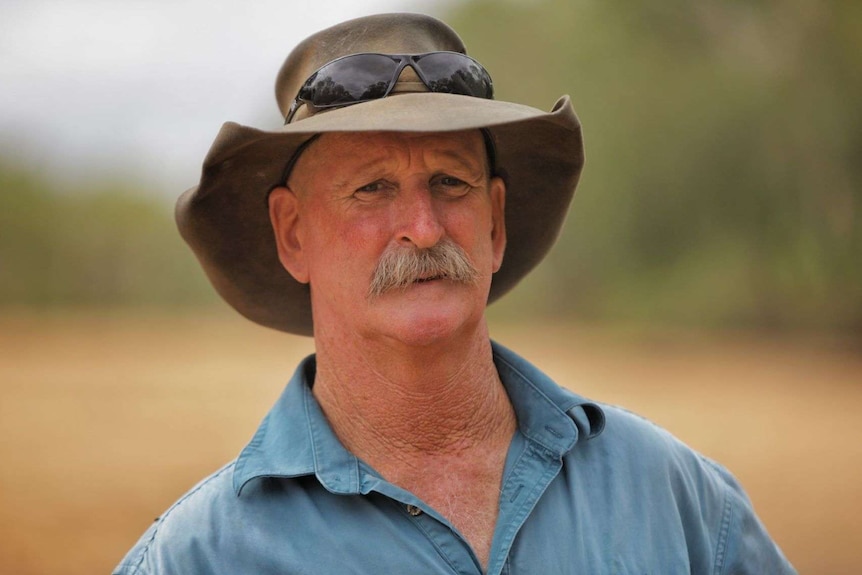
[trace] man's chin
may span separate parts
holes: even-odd
[[[468,333],[478,325],[484,314],[484,308],[469,304],[462,298],[448,301],[444,298],[422,298],[418,300],[410,299],[390,302],[394,304],[382,314],[379,325],[383,326],[383,332],[389,337],[410,346],[427,346],[446,341],[450,341]],[[418,291],[422,291],[421,286]]]

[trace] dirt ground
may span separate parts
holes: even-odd
[[[199,479],[234,457],[246,442],[292,372],[297,361],[311,350],[311,341],[263,329],[232,315],[82,314],[58,316],[4,312],[0,322],[0,572],[18,575],[108,573],[154,518]],[[492,326],[494,338],[532,360],[560,382],[593,399],[622,405],[653,419],[702,452],[724,463],[742,481],[767,527],[801,573],[815,575],[859,574],[862,552],[862,353],[839,341],[786,336],[716,335],[665,332],[648,336],[599,326]]]

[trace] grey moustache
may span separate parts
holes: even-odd
[[[416,282],[442,278],[465,284],[475,284],[479,275],[478,271],[469,260],[463,249],[451,240],[445,239],[433,247],[424,249],[410,248],[390,248],[382,255],[374,272],[369,290],[369,298],[379,296],[393,289],[403,289]]]

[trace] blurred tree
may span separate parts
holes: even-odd
[[[735,325],[844,329],[862,334],[862,233],[858,227],[862,205],[862,69],[855,60],[862,51],[862,3],[804,0],[712,0],[647,3],[630,0],[478,0],[449,6],[445,17],[468,42],[470,50],[492,72],[498,97],[549,109],[559,94],[570,93],[585,127],[587,166],[558,249],[516,290],[492,308],[493,315],[542,314],[549,318],[572,317],[714,326]],[[136,191],[134,183],[102,183],[94,189],[58,193],[33,170],[0,160],[0,305],[167,304],[213,303],[217,298],[176,231],[168,207]]]
[[[560,245],[514,295],[497,306],[496,314],[518,313],[527,302],[550,313],[651,322],[845,328],[862,334],[862,237],[858,224],[862,203],[862,111],[862,74],[856,58],[862,51],[862,4],[835,1],[791,0],[668,2],[546,0],[520,3],[477,0],[456,6],[446,18],[469,42],[469,51],[491,70],[498,97],[549,109],[557,95],[569,93],[584,124],[587,152],[586,170]]]
[[[11,168],[0,163],[0,305],[56,306],[61,305],[136,305],[210,303],[215,300],[193,257],[178,237],[170,210],[163,203],[135,193],[130,184],[101,184],[94,189],[54,193],[51,186],[35,174],[20,167]]]

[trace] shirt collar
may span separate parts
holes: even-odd
[[[233,487],[239,496],[244,485],[253,479],[263,477],[296,477],[314,474],[324,487],[333,493],[360,493],[359,460],[345,449],[333,432],[311,390],[316,368],[315,356],[311,355],[300,363],[279,399],[264,419],[254,436],[238,457],[233,474]],[[515,410],[521,433],[556,457],[561,457],[574,447],[579,438],[590,439],[601,433],[604,425],[604,415],[598,406],[557,385],[543,373],[520,356],[492,341],[495,364]]]
[[[526,360],[496,342],[492,342],[495,363],[501,380],[506,388],[517,417],[519,429],[524,436],[534,441],[560,457],[572,449],[581,436],[588,440],[600,434],[604,426],[604,414],[599,406],[558,385],[546,375]]]
[[[315,474],[326,489],[336,493],[354,493],[358,491],[358,459],[345,449],[332,430],[311,391],[311,387],[316,369],[315,355],[311,355],[300,363],[279,399],[264,419],[252,439],[238,456],[233,474],[233,486],[238,496],[246,482],[259,477],[294,477]]]

